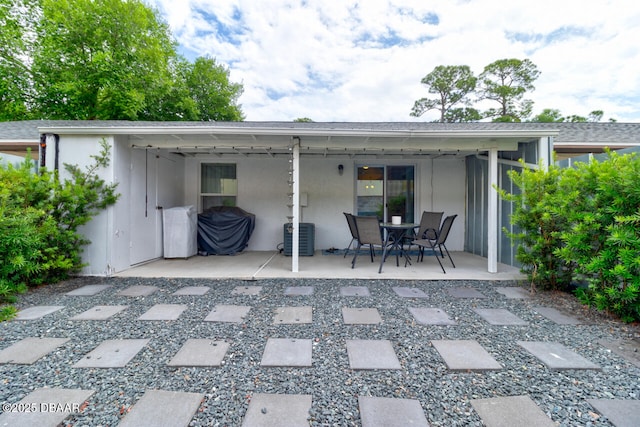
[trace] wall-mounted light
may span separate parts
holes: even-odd
[[[340,176],[342,176],[344,172],[344,167],[341,163],[339,166],[338,164],[338,172]]]

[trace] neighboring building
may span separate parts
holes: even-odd
[[[446,246],[451,250],[463,250],[487,257],[487,271],[496,272],[498,262],[513,263],[515,250],[500,229],[508,224],[510,205],[499,200],[494,185],[511,190],[507,170],[521,167],[517,161],[522,158],[530,165],[549,164],[553,148],[583,138],[583,146],[595,141],[628,143],[640,134],[640,124],[598,123],[416,123],[186,122],[44,121],[0,123],[0,142],[15,127],[23,126],[34,142],[42,135],[47,147],[41,151],[40,163],[52,169],[67,163],[85,166],[99,150],[99,142],[104,139],[111,145],[111,165],[100,175],[108,182],[117,182],[121,196],[117,204],[95,218],[83,231],[92,242],[85,251],[85,274],[108,275],[163,256],[162,233],[162,208],[193,205],[200,211],[210,206],[235,205],[256,215],[255,229],[247,250],[260,251],[275,250],[283,240],[283,224],[291,221],[297,234],[299,222],[315,223],[315,248],[346,247],[351,239],[343,213],[374,214],[384,218],[399,214],[407,221],[419,221],[421,212],[427,210],[459,214]],[[298,258],[294,249],[291,269],[297,272]]]

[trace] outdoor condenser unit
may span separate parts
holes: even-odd
[[[313,223],[299,223],[299,256],[313,256],[314,252],[315,226]],[[283,228],[284,232],[284,255],[288,256],[292,256],[292,231],[290,228],[290,224],[285,223]]]

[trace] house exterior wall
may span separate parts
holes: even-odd
[[[199,206],[199,176],[200,164],[204,162],[231,162],[237,164],[238,189],[237,206],[256,215],[256,226],[247,249],[257,251],[274,250],[284,241],[283,226],[289,214],[287,194],[290,190],[287,182],[289,165],[287,158],[211,158],[186,159],[185,170],[185,192],[184,205]],[[315,249],[345,248],[351,240],[343,212],[354,212],[355,206],[356,167],[363,162],[344,157],[318,158],[302,156],[300,164],[300,192],[307,195],[307,206],[301,207],[301,222],[315,223]],[[448,214],[457,213],[458,217],[449,237],[448,246],[450,250],[462,250],[464,238],[465,159],[445,158],[441,159],[409,159],[389,161],[377,159],[375,164],[411,164],[416,166],[416,189],[417,205],[416,212],[420,213],[424,210],[441,210]],[[338,165],[345,167],[341,176],[338,172]]]

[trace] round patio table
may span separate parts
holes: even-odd
[[[389,252],[387,248],[390,247],[390,251],[396,250],[396,263],[399,267],[399,256],[402,255],[405,259],[405,268],[407,264],[411,264],[409,254],[403,249],[403,241],[409,231],[419,228],[420,224],[410,223],[405,223],[395,224],[387,222],[379,225],[384,230],[386,235],[384,244],[382,257],[379,269],[379,273],[381,273],[383,265]]]

